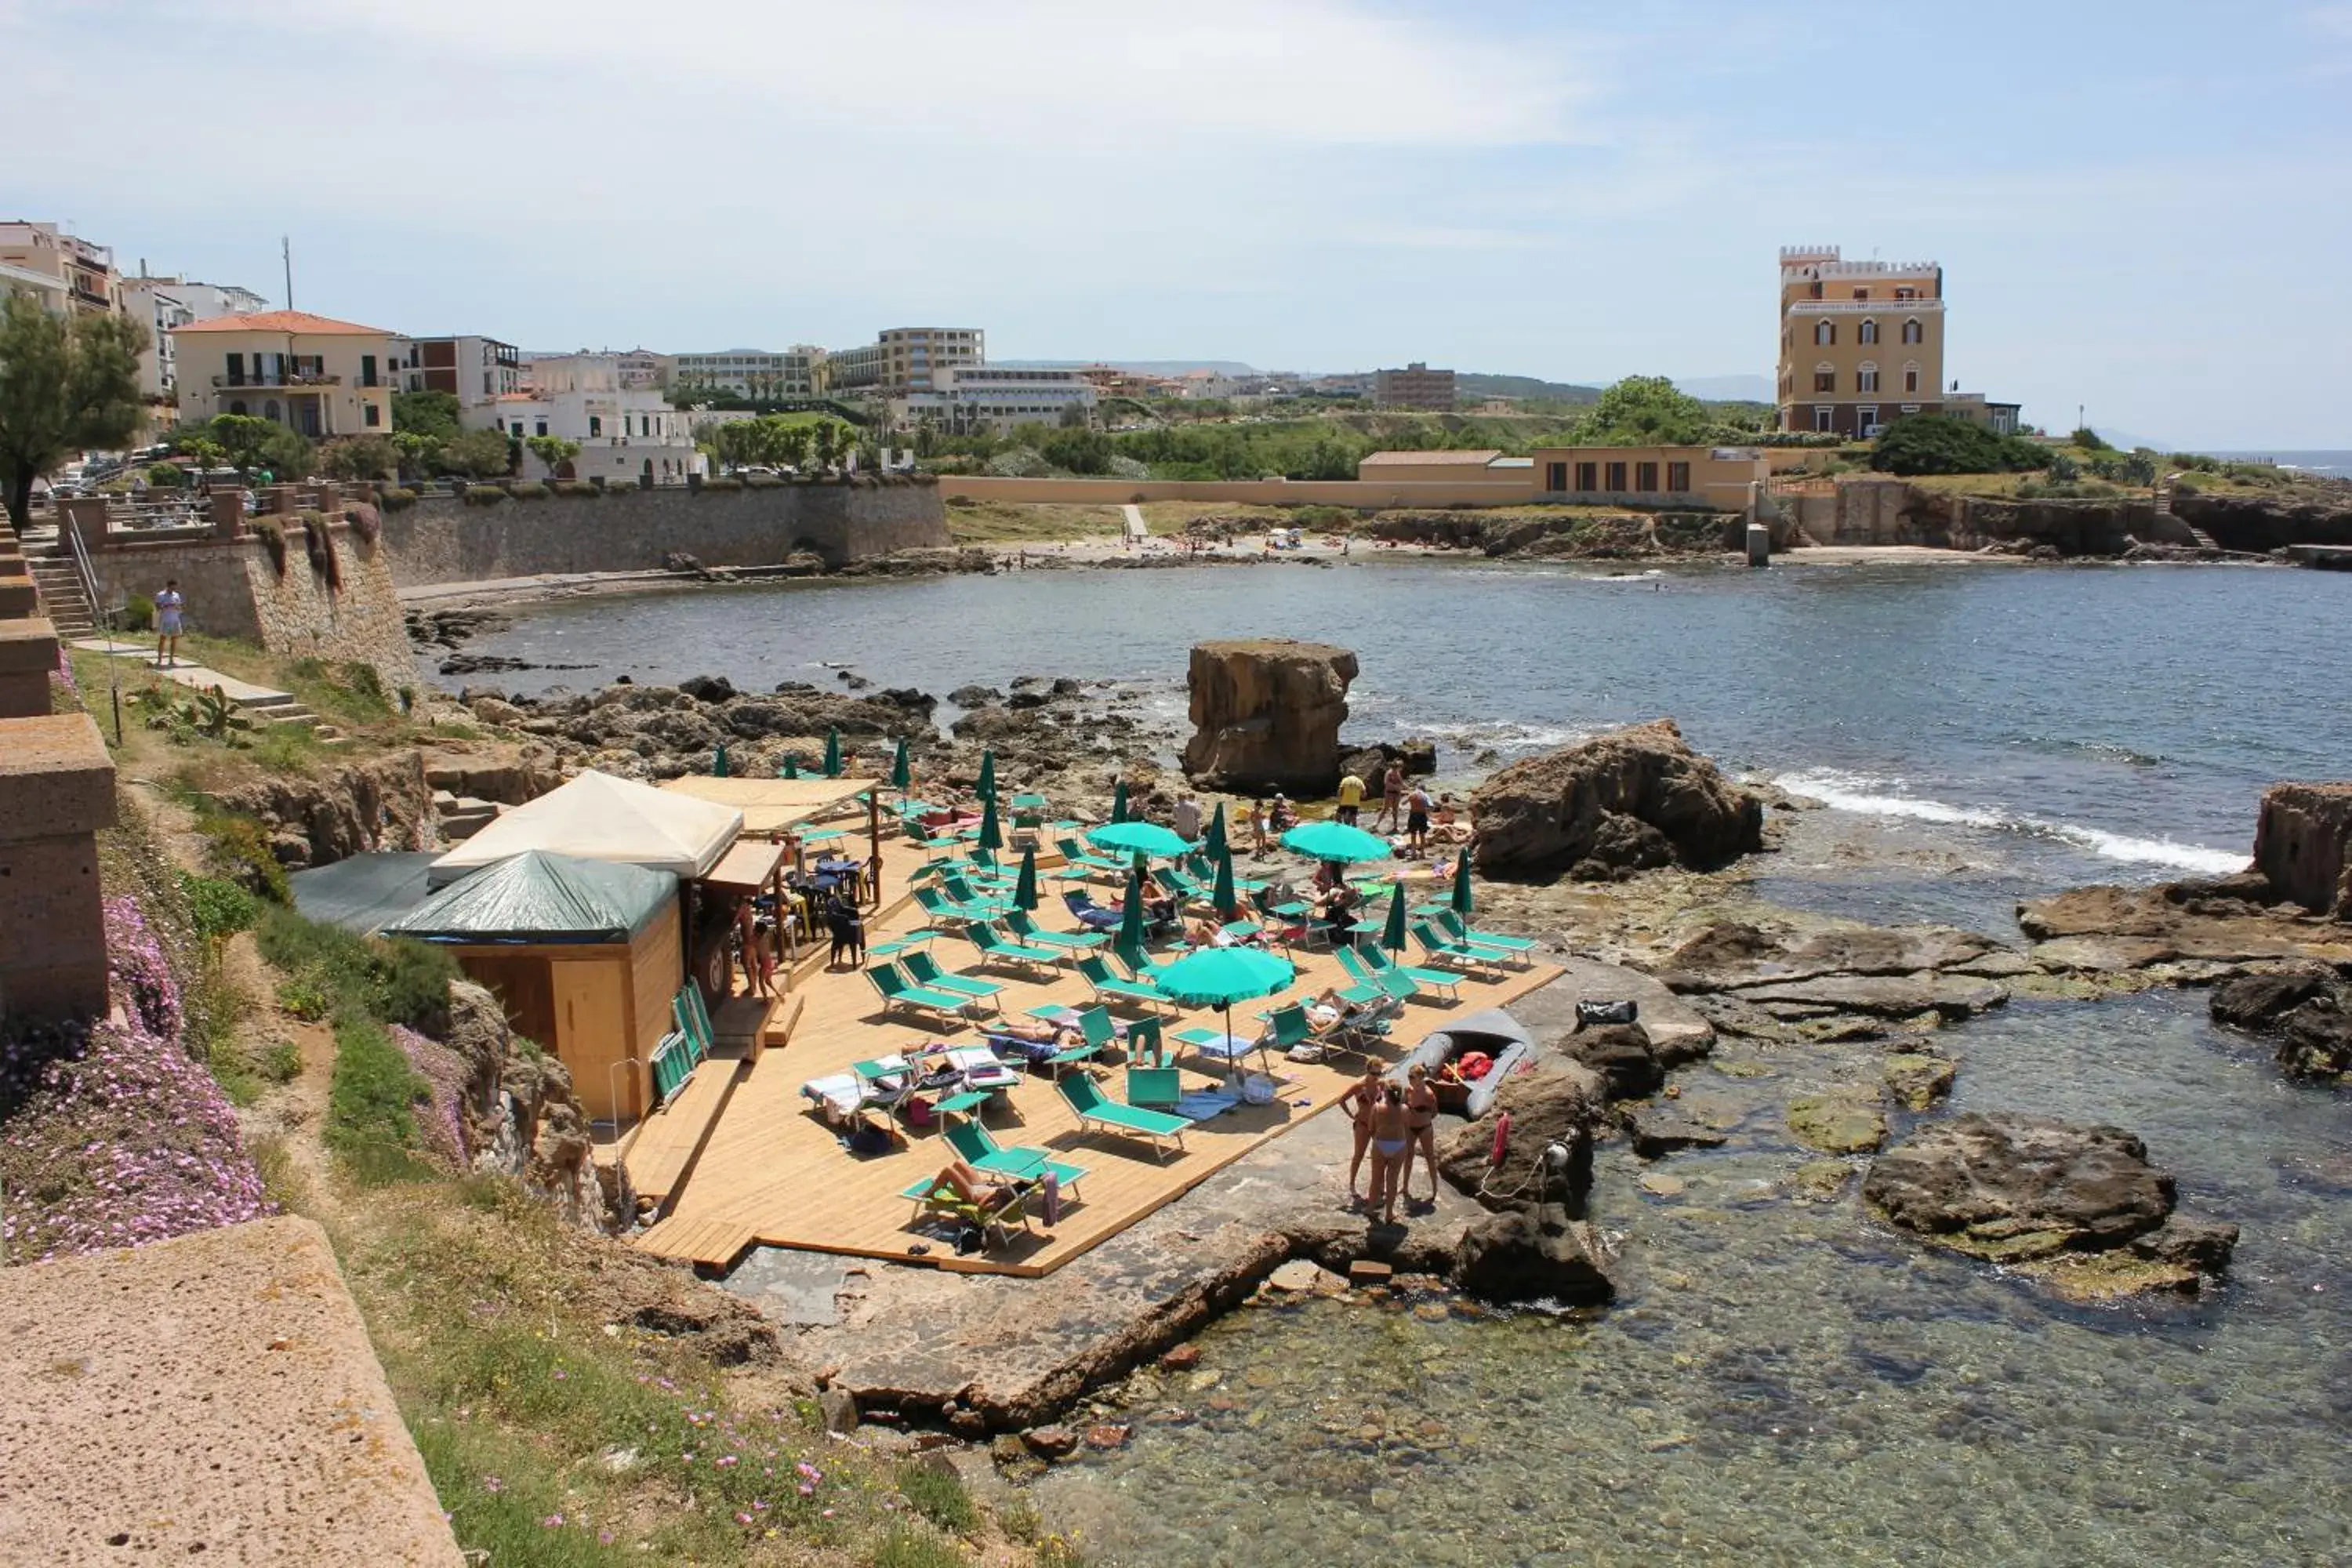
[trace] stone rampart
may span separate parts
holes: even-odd
[[[324,525],[334,553],[334,580],[310,560],[303,526],[298,516],[282,515],[256,521],[281,529],[284,546],[282,571],[269,544],[252,533],[230,540],[199,531],[175,531],[164,537],[114,534],[90,558],[102,598],[115,607],[135,593],[152,597],[172,579],[179,581],[189,630],[250,641],[280,655],[368,664],[377,670],[389,692],[417,682],[415,662],[404,632],[389,553],[383,541],[371,544],[353,525],[332,520]]]
[[[780,563],[796,550],[813,551],[835,567],[902,550],[950,545],[939,488],[919,479],[881,482],[782,484],[744,489],[612,489],[600,497],[557,496],[478,507],[457,498],[431,498],[386,514],[383,532],[394,579],[403,589],[446,583],[655,569],[671,553],[689,554],[707,566],[748,567]]]

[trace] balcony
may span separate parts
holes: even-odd
[[[306,372],[257,373],[239,374],[215,374],[209,379],[214,387],[259,390],[335,386],[342,384],[343,378],[341,374]]]
[[[1890,299],[1860,300],[1796,300],[1787,305],[1785,314],[1791,317],[1816,314],[1854,314],[1885,316],[1913,315],[1941,312],[1946,306],[1941,299]]]

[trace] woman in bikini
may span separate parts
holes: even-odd
[[[1433,1204],[1438,1195],[1433,1129],[1434,1120],[1440,1102],[1423,1065],[1416,1062],[1410,1069],[1403,1100],[1408,1115],[1408,1125],[1413,1142],[1429,1172],[1432,1187],[1430,1197]],[[1410,1173],[1412,1161],[1410,1150],[1407,1154],[1402,1186],[1405,1198],[1410,1201]]]
[[[952,1160],[934,1179],[933,1189],[946,1188],[953,1192],[957,1198],[983,1213],[992,1212],[1009,1205],[1029,1184],[995,1181],[961,1160]]]
[[[1382,1083],[1381,1069],[1377,1063],[1367,1062],[1362,1078],[1343,1093],[1339,1104],[1351,1118],[1353,1128],[1353,1149],[1349,1170],[1350,1204],[1356,1206],[1367,1201],[1358,1189],[1358,1178],[1370,1141],[1372,1115],[1380,1098]]]
[[[1371,1131],[1373,1158],[1372,1183],[1374,1200],[1381,1206],[1383,1224],[1394,1225],[1403,1171],[1409,1158],[1412,1143],[1410,1120],[1401,1088],[1393,1083],[1383,1083],[1381,1100],[1373,1111]]]

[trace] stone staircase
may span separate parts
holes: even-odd
[[[2173,518],[2191,538],[2198,548],[2210,551],[2220,549],[2217,543],[2207,531],[2178,517],[2173,506],[2175,475],[2167,475],[2157,483],[2153,494],[2153,509],[2157,516]]]
[[[61,552],[37,554],[27,552],[26,563],[44,614],[52,622],[61,641],[92,637],[97,630],[94,611],[71,558]]]

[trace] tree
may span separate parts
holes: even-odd
[[[532,436],[524,439],[524,447],[546,466],[551,475],[578,457],[582,448],[580,443],[561,437],[549,436]]]
[[[514,455],[508,437],[495,429],[464,431],[443,443],[439,462],[445,471],[475,480],[503,478],[512,470]]]
[[[390,438],[398,458],[402,473],[405,478],[428,474],[438,470],[443,444],[439,438],[411,430],[394,428]]]
[[[1939,414],[1905,416],[1887,426],[1874,443],[1870,460],[1872,468],[1902,476],[2028,471],[2046,467],[2049,456],[2034,443],[2000,436],[1962,418]]]
[[[309,474],[316,458],[310,443],[297,432],[272,420],[245,415],[223,415],[181,432],[182,440],[205,439],[215,445],[224,461],[249,473],[265,469],[280,478],[294,478]]]
[[[136,432],[142,416],[137,362],[149,339],[143,328],[126,318],[97,315],[53,316],[26,295],[12,295],[0,303],[0,483],[5,483],[6,512],[16,530],[27,526],[33,483],[80,449],[123,447]]]
[[[1079,475],[1101,475],[1108,472],[1114,448],[1108,436],[1096,429],[1058,429],[1037,443],[1040,455],[1054,467]]]
[[[393,428],[446,444],[461,433],[460,405],[455,394],[436,391],[397,392],[393,398]]]
[[[391,438],[378,435],[361,435],[329,443],[323,453],[323,470],[331,478],[349,480],[388,479],[396,477],[400,454]]]
[[[2107,452],[2116,450],[2112,445],[2090,427],[2083,426],[2075,429],[2069,437],[2068,445],[2088,451]]]
[[[1580,442],[1590,445],[1695,445],[1706,441],[1713,421],[1704,403],[1677,389],[1669,378],[1659,376],[1629,376],[1604,390],[1579,428]]]

